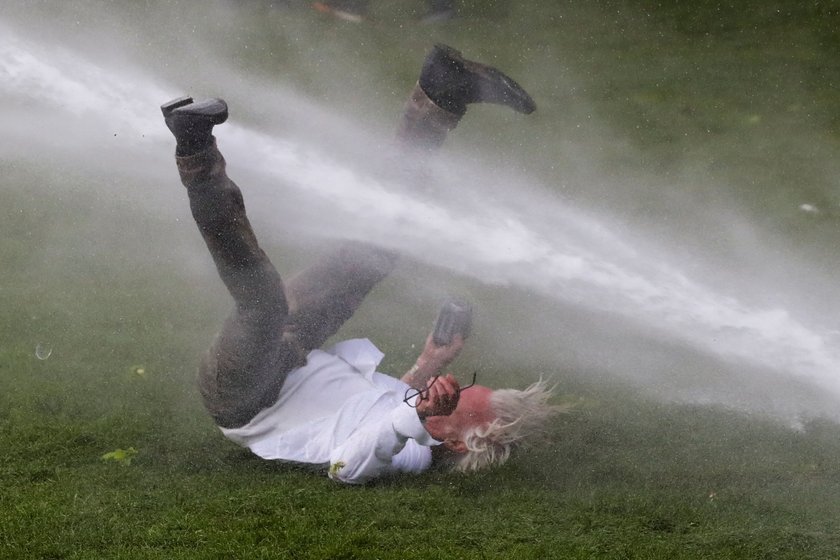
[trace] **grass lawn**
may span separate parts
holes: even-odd
[[[559,400],[577,405],[552,427],[549,444],[516,457],[498,470],[469,476],[434,471],[423,476],[391,478],[365,487],[343,487],[308,469],[264,462],[224,440],[202,409],[193,381],[197,361],[230,305],[189,222],[134,210],[148,185],[142,175],[117,186],[106,174],[89,174],[84,164],[61,169],[49,160],[0,158],[0,521],[0,558],[84,559],[103,558],[297,558],[828,559],[840,557],[840,425],[816,418],[795,429],[760,416],[715,407],[660,402],[627,382],[558,371]],[[836,177],[813,176],[793,190],[784,186],[809,165],[807,156],[766,131],[786,128],[794,135],[816,126],[815,157],[839,146],[838,10],[819,2],[746,2],[743,8],[716,2],[665,5],[642,1],[496,3],[473,0],[462,4],[463,18],[429,31],[410,26],[411,7],[376,4],[380,20],[367,26],[338,25],[306,10],[264,12],[251,5],[227,24],[249,23],[249,44],[270,45],[275,30],[287,24],[330,39],[307,46],[323,72],[339,69],[326,53],[337,48],[371,58],[397,85],[412,82],[417,54],[432,39],[449,41],[471,54],[492,53],[500,67],[519,69],[545,114],[507,156],[550,182],[558,177],[553,164],[574,166],[573,146],[595,146],[595,130],[565,134],[590,115],[614,130],[616,143],[599,145],[599,160],[613,174],[651,172],[676,179],[688,158],[709,177],[726,177],[727,194],[747,214],[800,245],[822,238],[817,254],[832,254],[840,229],[831,213],[809,231],[801,230],[801,215],[784,210],[806,196],[820,206],[835,206]],[[317,87],[294,49],[264,48],[237,54],[239,65],[262,77],[279,58],[294,63],[290,79],[333,108],[350,101]],[[559,194],[590,202],[605,196],[635,220],[667,213],[653,193],[640,187],[608,195],[574,182]],[[369,334],[389,356],[388,368],[400,372],[412,363],[402,339],[422,337],[425,321],[397,334],[389,326],[369,326],[364,315],[355,318],[348,335]],[[507,115],[489,114],[454,142],[498,150]],[[543,372],[490,365],[482,361],[483,382],[500,386],[510,379],[531,380]],[[755,195],[755,178],[773,178],[765,196]],[[380,289],[387,296],[406,288],[399,277]],[[294,248],[268,247],[277,260]],[[703,197],[686,186],[685,197]],[[547,146],[558,150],[550,163]]]

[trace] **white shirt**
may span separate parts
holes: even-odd
[[[329,465],[328,473],[331,478],[349,483],[361,483],[390,472],[422,472],[431,465],[431,446],[440,444],[428,434],[413,408],[403,402],[408,385],[399,380],[374,371],[384,355],[367,338],[343,341],[327,351],[315,350],[309,353],[306,365],[290,372],[274,405],[261,411],[247,425],[233,429],[220,428],[224,435],[263,458],[313,464]]]

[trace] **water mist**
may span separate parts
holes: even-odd
[[[820,405],[785,402],[782,388],[768,411],[795,414],[809,407],[827,415],[840,398],[838,332],[821,321],[769,301],[745,301],[736,291],[705,281],[709,275],[686,271],[679,259],[680,248],[653,241],[602,214],[560,199],[550,186],[520,173],[505,172],[484,160],[480,165],[444,153],[425,170],[435,187],[424,189],[370,164],[354,143],[388,149],[389,143],[380,133],[340,118],[289,90],[267,91],[260,83],[242,84],[248,75],[238,74],[239,86],[257,99],[282,99],[277,108],[291,115],[304,111],[326,132],[319,135],[288,118],[288,128],[272,132],[237,118],[238,106],[231,104],[232,119],[216,131],[220,146],[229,163],[229,173],[243,187],[249,212],[264,243],[300,238],[352,238],[383,244],[416,260],[495,287],[494,295],[529,301],[529,310],[541,309],[540,316],[519,317],[518,331],[530,341],[519,350],[499,340],[508,361],[538,361],[545,368],[591,367],[643,384],[662,387],[674,367],[692,368],[692,390],[661,389],[660,396],[753,408],[755,404],[727,392],[726,372],[752,372],[759,379],[793,379],[824,393]],[[13,26],[0,25],[0,109],[6,136],[0,155],[17,161],[72,160],[115,176],[147,177],[149,185],[171,185],[169,193],[151,192],[143,212],[160,212],[161,199],[185,207],[173,169],[173,141],[163,125],[158,106],[168,99],[185,93],[183,85],[82,53],[34,41]],[[485,332],[505,337],[503,302],[487,304]],[[705,378],[703,367],[713,363],[718,379]],[[106,165],[103,156],[120,165]]]

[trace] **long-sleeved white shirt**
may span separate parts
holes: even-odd
[[[328,473],[331,478],[348,483],[362,483],[391,472],[422,472],[432,464],[430,446],[440,444],[428,434],[413,408],[403,402],[404,395],[409,386],[401,381],[375,371],[383,355],[368,339],[355,339],[340,343],[328,350],[313,350],[307,357],[307,364],[290,372],[274,405],[261,411],[247,425],[233,429],[220,428],[225,436],[263,458],[329,466]]]

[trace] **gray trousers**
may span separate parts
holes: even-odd
[[[335,251],[284,282],[258,243],[247,217],[240,188],[226,175],[225,160],[214,143],[210,148],[194,155],[176,158],[181,180],[187,190],[192,215],[215,263],[220,277],[234,300],[235,307],[200,364],[198,383],[206,408],[220,427],[233,428],[245,425],[261,410],[275,403],[289,371],[306,364],[306,354],[320,346],[349,319],[373,287],[390,273],[398,259],[394,253],[363,243],[344,243]],[[404,148],[403,155],[421,162],[427,153],[441,145],[448,131],[457,125],[458,117],[435,106],[417,86],[409,98],[397,134],[397,141]]]

